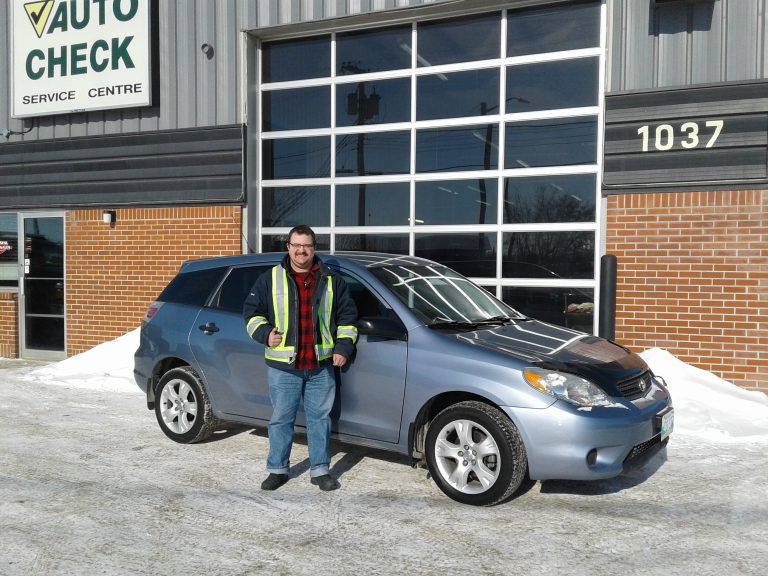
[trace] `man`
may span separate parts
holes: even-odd
[[[287,243],[288,254],[281,263],[258,278],[245,302],[243,311],[247,331],[252,338],[264,345],[268,384],[273,411],[269,425],[269,452],[267,462],[268,476],[261,485],[262,490],[275,490],[287,482],[295,419],[302,395],[306,414],[311,483],[326,491],[338,489],[341,484],[329,474],[330,413],[335,399],[335,381],[333,367],[345,365],[351,356],[357,339],[357,309],[340,274],[326,267],[315,255],[315,232],[309,227],[301,224],[290,231]]]

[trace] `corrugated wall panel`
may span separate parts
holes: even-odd
[[[236,125],[227,127],[66,139],[64,146],[57,140],[9,143],[0,147],[0,207],[14,209],[33,207],[148,204],[211,202],[242,203],[242,126]]]
[[[177,127],[182,128],[194,126],[196,118],[197,101],[200,97],[196,92],[196,62],[198,58],[203,56],[196,43],[195,22],[197,0],[188,0],[176,4],[176,24],[177,31],[175,48],[177,93],[176,101],[177,105]]]
[[[723,15],[721,2],[716,2],[712,7],[701,5],[693,7],[692,35],[691,51],[698,57],[692,58],[690,83],[694,84],[713,83],[720,82],[721,78],[720,72],[722,68],[723,40],[723,28],[722,21]]]
[[[669,6],[670,9],[658,10],[654,15],[654,25],[658,32],[658,66],[656,72],[658,76],[657,83],[661,86],[670,86],[681,82],[688,83],[687,65],[689,51],[687,47],[688,41],[688,11]]]
[[[648,34],[649,21],[648,2],[622,2],[622,24],[626,29],[626,36],[620,39],[624,41],[619,43],[619,51],[624,56],[618,67],[622,72],[619,78],[621,82],[622,89],[631,89],[648,86],[655,84],[654,65],[654,60],[656,56],[653,36]],[[645,20],[645,27],[637,24]]]
[[[674,87],[723,82],[762,80],[768,78],[768,67],[766,63],[766,0],[711,0],[668,2],[658,4],[653,0],[606,0],[609,4],[609,41],[610,63],[606,84],[608,92]]]
[[[739,0],[735,2],[732,0],[727,3],[727,23],[725,49],[725,81],[731,81],[755,79],[761,68],[758,64],[758,57],[761,53],[762,23],[758,17],[761,0]]]
[[[216,124],[222,123],[222,119],[226,119],[231,112],[240,110],[241,94],[238,72],[238,46],[240,39],[240,35],[230,33],[231,30],[237,30],[238,16],[237,2],[233,0],[223,0],[216,3],[216,21],[215,36],[218,42],[214,48],[219,64],[215,70],[215,86],[220,87],[216,95],[215,112]]]

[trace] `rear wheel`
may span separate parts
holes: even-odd
[[[453,405],[440,412],[431,423],[428,431],[426,452],[428,468],[438,487],[450,498],[466,504],[484,506],[496,504],[510,497],[521,486],[527,471],[527,459],[524,445],[517,429],[507,416],[496,408],[480,402],[468,401]]]
[[[156,417],[162,431],[171,439],[177,442],[186,444],[199,442],[209,437],[216,430],[216,421],[212,414],[210,402],[201,379],[191,367],[186,366],[173,369],[164,374],[159,383],[156,394],[155,411]]]

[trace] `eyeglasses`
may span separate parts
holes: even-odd
[[[314,244],[308,244],[292,243],[288,243],[288,246],[292,248],[293,249],[298,250],[299,248],[303,248],[308,250],[310,249],[314,249]]]

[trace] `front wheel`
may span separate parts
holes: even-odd
[[[450,498],[466,504],[481,506],[493,505],[503,501],[513,494],[521,485],[527,472],[527,458],[524,446],[518,430],[505,414],[496,408],[480,402],[466,401],[450,406],[439,413],[431,423],[427,435],[426,457],[429,470],[438,487]]]
[[[171,439],[177,442],[186,444],[199,442],[209,437],[216,430],[216,421],[212,414],[210,402],[201,379],[191,367],[186,366],[173,369],[164,374],[159,383],[156,394],[155,411],[157,420],[163,432]]]

